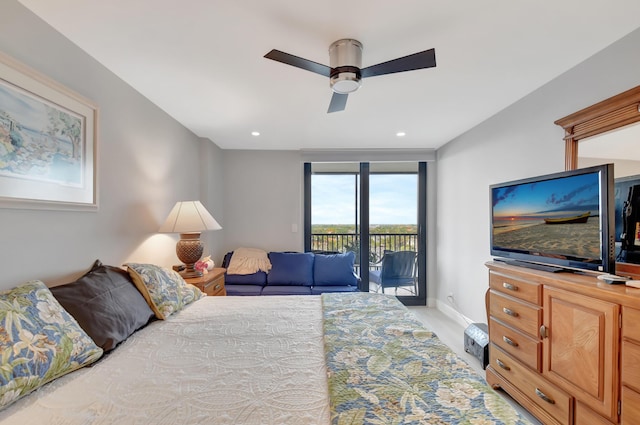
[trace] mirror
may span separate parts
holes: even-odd
[[[640,86],[639,86],[600,102],[560,119],[554,122],[565,130],[565,168],[569,170],[612,161],[615,165],[616,188],[619,193],[616,200],[621,205],[626,199],[629,186],[640,182],[640,113]],[[621,262],[616,264],[616,273],[620,274],[640,276],[640,258],[627,260],[635,263]]]
[[[639,122],[583,139],[578,141],[577,157],[577,168],[583,168],[600,164],[611,163],[615,163],[615,178],[618,179],[640,174],[640,132],[640,122]]]

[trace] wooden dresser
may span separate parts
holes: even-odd
[[[575,273],[552,273],[508,265],[498,262],[489,262],[489,290],[487,296],[490,344],[489,351],[490,362],[486,374],[487,380],[494,388],[501,387],[545,424],[570,425],[640,424],[640,289],[603,283],[592,276]]]

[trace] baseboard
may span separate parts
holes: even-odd
[[[465,328],[470,324],[474,322],[474,321],[467,317],[462,314],[448,304],[439,300],[436,300],[436,308],[441,311],[441,312],[464,328]]]

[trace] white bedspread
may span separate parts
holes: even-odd
[[[0,424],[54,424],[58,425],[119,424],[187,425],[192,424],[329,424],[329,403],[322,340],[322,315],[320,298],[315,296],[205,297],[165,321],[155,322],[132,336],[112,353],[92,367],[80,370],[55,381],[0,412]]]

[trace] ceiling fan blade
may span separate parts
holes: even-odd
[[[329,107],[327,113],[330,113],[342,111],[345,109],[348,96],[348,94],[343,94],[334,92],[331,99]]]
[[[293,55],[277,50],[273,49],[264,56],[266,58],[286,64],[306,70],[328,77],[330,76],[331,67],[321,64]]]
[[[361,70],[361,78],[383,75],[400,72],[436,67],[435,50],[434,48],[403,57],[375,65],[370,66]]]

